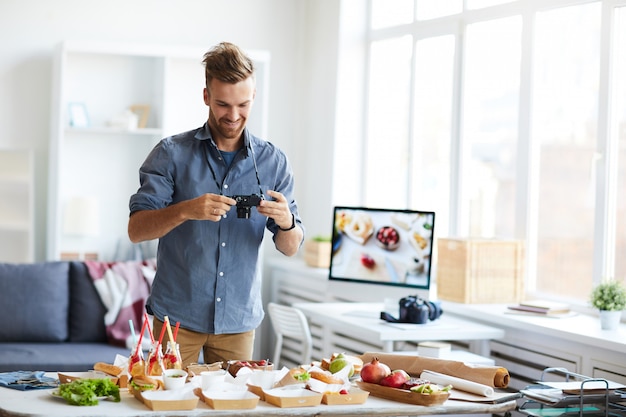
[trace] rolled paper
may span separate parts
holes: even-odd
[[[425,370],[420,374],[420,378],[430,381],[430,382],[442,385],[452,385],[453,389],[456,389],[488,397],[493,396],[494,390],[492,387],[482,384],[470,381],[465,379],[439,373],[433,371]]]
[[[495,366],[478,365],[457,361],[426,357],[415,355],[400,355],[391,353],[379,352],[367,352],[359,356],[364,363],[371,362],[372,358],[377,357],[381,363],[388,365],[392,369],[403,369],[411,375],[420,375],[424,370],[429,370],[479,383],[496,388],[507,388],[510,376],[506,368]]]

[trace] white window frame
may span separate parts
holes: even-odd
[[[612,28],[616,8],[626,6],[626,0],[521,0],[477,10],[465,10],[459,14],[395,27],[373,30],[367,28],[371,11],[370,2],[343,0],[342,5],[342,39],[352,39],[352,42],[342,42],[340,46],[339,80],[354,72],[355,64],[365,69],[352,83],[362,83],[362,97],[355,97],[342,89],[342,83],[338,81],[337,134],[344,141],[360,144],[361,157],[358,166],[360,173],[355,173],[357,191],[346,201],[340,178],[334,180],[333,204],[362,204],[358,197],[363,195],[367,185],[359,181],[366,168],[364,163],[367,108],[368,53],[370,44],[375,41],[408,34],[413,35],[413,45],[421,39],[442,35],[453,35],[456,40],[453,97],[451,152],[451,167],[460,167],[463,160],[461,104],[464,32],[468,24],[520,14],[523,20],[522,35],[518,127],[515,237],[527,240],[527,272],[526,288],[529,293],[549,298],[549,294],[534,294],[536,283],[538,197],[537,193],[539,178],[538,170],[529,168],[537,159],[539,152],[538,143],[533,143],[531,133],[532,93],[532,48],[535,16],[537,12],[568,6],[597,2],[602,3],[602,23],[600,61],[600,79],[597,135],[596,184],[596,201],[593,264],[593,281],[598,282],[604,277],[613,275],[615,266],[615,220],[616,196],[617,170],[617,138],[612,136],[609,128],[611,107],[610,85],[613,76],[611,72]],[[460,202],[463,180],[461,168],[451,174],[449,234],[460,237],[467,221]],[[349,105],[343,103],[362,99],[359,127],[355,128],[341,122],[346,114],[356,111],[354,101]],[[359,8],[362,24],[354,24],[355,8]],[[346,37],[345,22],[351,19],[351,32]],[[363,42],[360,46],[353,41],[358,35]]]

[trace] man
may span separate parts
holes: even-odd
[[[204,102],[209,108],[208,120],[203,127],[163,139],[150,153],[140,169],[140,188],[130,199],[129,237],[134,243],[158,238],[157,271],[146,307],[154,319],[153,332],[158,338],[166,315],[171,323],[180,322],[177,338],[184,367],[197,361],[202,349],[205,363],[235,359],[253,359],[254,331],[263,320],[259,251],[266,227],[272,234],[275,247],[288,257],[296,254],[305,236],[294,195],[294,178],[286,155],[272,144],[252,135],[245,126],[255,98],[254,63],[234,44],[220,43],[204,55],[205,75]]]

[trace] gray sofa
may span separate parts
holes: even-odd
[[[104,322],[105,308],[93,284],[85,264],[81,262],[64,262],[60,261],[23,264],[0,263],[0,372],[15,371],[86,371],[93,368],[93,364],[99,361],[112,363],[117,354],[128,356],[129,350],[124,346],[116,346],[109,343]]]

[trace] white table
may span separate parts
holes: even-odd
[[[517,403],[513,400],[499,404],[486,404],[447,400],[443,405],[428,407],[411,405],[382,399],[371,396],[363,405],[323,405],[312,407],[288,408],[279,408],[261,401],[255,409],[247,410],[214,410],[200,400],[196,409],[183,411],[152,411],[126,391],[121,392],[122,402],[101,401],[97,406],[70,406],[63,400],[52,397],[50,389],[23,392],[0,386],[0,417],[126,417],[161,416],[165,417],[176,416],[211,416],[215,415],[230,416],[250,415],[281,416],[347,416],[352,415],[369,416],[392,416],[454,414],[481,414],[504,413],[515,409]]]
[[[394,342],[399,341],[468,341],[473,343],[473,349],[478,355],[489,356],[489,340],[503,338],[505,333],[502,329],[474,322],[444,313],[439,319],[423,324],[401,324],[387,323],[379,318],[381,312],[384,308],[383,303],[296,303],[292,305],[301,310],[309,320],[314,322],[325,328],[324,334],[341,333],[356,339],[374,341],[382,343],[383,351],[388,352],[394,351]],[[324,351],[333,351],[327,347]]]

